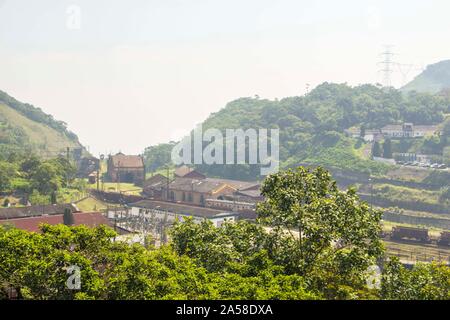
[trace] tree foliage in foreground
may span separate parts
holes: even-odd
[[[423,263],[415,265],[411,271],[402,266],[398,260],[394,259],[386,264],[382,277],[381,297],[384,299],[405,300],[450,300],[450,268],[446,265],[434,263],[428,264]]]
[[[170,246],[148,249],[138,244],[130,245],[126,243],[110,241],[117,234],[106,226],[93,229],[80,226],[75,227],[43,225],[42,234],[30,233],[25,231],[0,227],[0,279],[1,297],[6,298],[10,288],[14,288],[22,299],[313,299],[318,297],[306,291],[303,279],[299,276],[276,274],[269,272],[256,276],[245,277],[232,273],[222,274],[210,272],[185,255],[177,255]],[[67,270],[73,264],[81,269],[81,290],[68,290],[66,283],[68,277]]]
[[[313,170],[300,168],[269,176],[261,189],[267,200],[258,208],[260,224],[245,222],[225,223],[219,229],[207,220],[199,224],[190,219],[175,225],[171,231],[171,244],[158,248],[147,248],[141,245],[115,241],[116,233],[107,227],[93,228],[44,225],[40,234],[0,226],[0,295],[6,298],[9,289],[13,287],[22,299],[324,299],[449,299],[450,283],[450,269],[446,266],[434,264],[417,266],[409,271],[394,260],[387,262],[381,277],[381,288],[367,286],[371,276],[370,269],[382,256],[383,251],[379,237],[381,212],[370,209],[366,203],[360,201],[353,190],[339,191],[328,172],[320,168]],[[81,290],[68,290],[66,283],[68,277],[67,270],[75,264],[81,271]]]
[[[324,289],[331,283],[357,288],[365,285],[365,271],[380,258],[383,250],[379,236],[380,232],[381,211],[371,209],[367,203],[360,201],[353,188],[340,192],[328,172],[320,167],[314,170],[300,167],[294,170],[288,170],[268,177],[265,181],[261,190],[266,199],[258,208],[259,217],[260,221],[284,233],[288,230],[288,234],[294,244],[287,266],[288,271],[317,279],[317,286]]]

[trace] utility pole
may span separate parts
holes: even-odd
[[[167,172],[166,185],[166,199],[168,202],[169,198],[169,167],[170,166],[166,165]]]
[[[385,49],[384,50],[381,54],[383,60],[378,63],[381,67],[382,68],[378,71],[383,74],[383,83],[384,87],[390,87],[392,86],[391,79],[391,75],[393,72],[393,68],[394,62],[392,58],[394,54],[392,51],[393,46],[391,45],[384,45]]]
[[[70,164],[70,147],[67,147],[66,151],[66,155],[68,164]],[[69,187],[69,174],[67,171],[66,176],[67,187]]]
[[[99,180],[100,176],[101,162],[100,163],[101,159],[100,160],[101,156],[102,155],[99,155],[98,163],[97,168],[97,180],[96,178],[97,186],[97,190],[98,192],[100,188],[100,184]]]
[[[166,227],[168,223],[168,215],[167,208],[165,211],[163,223],[162,227],[161,232],[160,238],[163,245],[167,243],[166,231]]]
[[[120,164],[121,164],[119,160],[118,162],[117,177],[117,191],[120,192]]]

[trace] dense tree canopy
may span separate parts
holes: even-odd
[[[304,281],[298,276],[281,275],[268,272],[262,275],[245,277],[233,273],[221,274],[209,272],[187,256],[177,255],[169,245],[158,249],[152,248],[148,249],[138,244],[133,245],[111,241],[115,235],[114,231],[105,227],[91,228],[61,226],[43,226],[43,234],[36,234],[14,229],[6,230],[0,226],[0,284],[5,298],[10,288],[14,288],[22,299],[314,299],[318,297],[306,291]],[[80,269],[80,289],[72,290],[67,287],[68,271],[74,265]]]
[[[166,165],[171,165],[171,151],[175,144],[174,142],[170,142],[172,143],[160,144],[155,146],[151,146],[145,149],[144,155],[146,168],[147,172],[152,172]]]
[[[7,162],[0,162],[0,192],[2,192],[9,191],[11,187],[11,183],[13,178],[17,175],[17,169],[15,165]]]
[[[84,187],[77,181],[75,181],[76,168],[74,164],[65,157],[58,157],[50,159],[42,159],[38,158],[32,154],[26,155],[19,153],[10,153],[7,158],[0,158],[0,192],[4,192],[9,193],[16,192],[29,195],[31,200],[37,204],[49,203],[52,196],[55,197],[57,192],[64,188],[68,187],[75,182],[75,187]]]
[[[317,275],[318,286],[333,283],[354,287],[363,286],[366,271],[368,267],[376,263],[382,252],[382,246],[379,238],[381,215],[381,211],[370,209],[366,203],[360,201],[354,190],[340,191],[328,172],[320,167],[313,170],[300,167],[295,170],[289,170],[270,176],[264,181],[261,191],[266,200],[258,206],[258,212],[260,221],[284,233],[288,232],[290,239],[294,245],[290,254],[288,270],[304,276]],[[331,279],[336,275],[338,279]]]
[[[418,264],[411,270],[406,269],[398,260],[394,259],[386,264],[382,276],[381,296],[383,299],[406,300],[450,300],[450,268],[446,265],[434,263],[428,264]]]

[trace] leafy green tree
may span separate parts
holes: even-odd
[[[363,123],[360,127],[360,136],[363,140],[366,134],[366,127]]]
[[[408,300],[450,300],[450,268],[444,264],[430,263],[429,264],[421,263],[414,266],[412,270],[406,269],[396,258],[387,262],[383,271],[381,285],[381,299]]]
[[[71,185],[72,188],[76,189],[81,192],[85,192],[88,186],[88,184],[86,180],[84,179],[75,179],[73,183]]]
[[[32,205],[44,205],[51,204],[51,201],[50,196],[40,194],[37,190],[33,190],[31,194],[28,199]]]
[[[212,294],[208,299],[220,299],[224,297],[228,299],[261,300],[307,300],[320,299],[321,296],[308,290],[306,282],[303,278],[297,275],[286,275],[266,273],[259,276],[247,277],[243,277],[234,273],[228,273],[221,275],[213,274],[212,284],[211,285],[214,289]]]
[[[440,193],[439,200],[441,202],[443,202],[450,201],[450,186],[445,186],[447,187],[442,188]]]
[[[15,229],[0,227],[0,291],[4,290],[2,296],[6,297],[10,288],[14,288],[21,299],[133,299],[301,299],[315,299],[321,296],[307,290],[305,281],[301,277],[294,275],[284,275],[267,272],[254,276],[245,277],[236,273],[220,273],[208,272],[205,268],[198,266],[195,260],[185,255],[179,255],[169,246],[147,249],[139,244],[130,244],[123,242],[114,242],[115,232],[106,227],[93,228],[43,225],[41,234],[27,232]],[[68,269],[72,266],[77,266],[80,271],[81,288],[75,290],[67,289]]]
[[[319,167],[313,170],[302,167],[293,170],[289,170],[267,177],[262,186],[261,191],[266,200],[258,206],[259,221],[283,233],[287,233],[294,245],[289,253],[290,258],[285,270],[310,278],[321,291],[331,290],[331,295],[336,295],[336,288],[325,288],[332,285],[364,288],[365,272],[369,266],[375,263],[382,253],[382,246],[379,238],[381,214],[379,210],[371,210],[367,204],[360,201],[354,189],[339,191],[335,183],[327,171]]]
[[[315,280],[317,275],[311,272],[306,278],[296,273],[289,274],[280,266],[276,266],[268,251],[275,233],[248,223],[238,223],[236,227],[226,223],[227,231],[204,224],[196,231],[205,232],[213,239],[219,236],[238,237],[230,244],[237,257],[226,262],[227,266],[217,272],[209,272],[201,265],[211,263],[201,252],[201,244],[188,238],[198,239],[192,234],[179,243],[158,248],[112,241],[117,233],[105,226],[96,228],[41,225],[41,233],[31,233],[5,225],[0,226],[0,296],[6,299],[11,288],[15,289],[21,299],[105,299],[109,300],[140,299],[309,299],[338,298],[428,299],[449,299],[450,270],[447,266],[435,264],[422,264],[409,271],[394,260],[387,263],[382,276],[380,297],[376,291],[372,292],[333,281],[326,283],[320,291]],[[75,266],[80,270],[80,288],[75,290],[67,288],[68,270]],[[185,254],[178,254],[178,245],[185,249]],[[184,230],[193,229],[192,221],[187,221],[190,226]],[[321,271],[328,274],[329,266]],[[191,253],[190,247],[200,251]],[[202,239],[210,241],[205,234]],[[278,247],[282,242],[273,245]]]
[[[388,138],[384,140],[383,147],[383,157],[389,159],[391,159],[393,157],[392,150],[392,143],[390,139]]]
[[[426,154],[438,154],[442,153],[443,144],[440,144],[444,141],[442,139],[436,136],[432,136],[430,137],[426,137],[423,142],[422,148],[422,152]]]
[[[31,179],[32,183],[32,187],[40,193],[45,195],[49,195],[53,192],[58,190],[61,186],[62,182],[62,178],[60,174],[60,169],[54,164],[47,162],[45,162],[40,164],[32,174]]]
[[[373,144],[372,149],[372,156],[375,157],[381,157],[382,153],[380,145],[381,144],[377,141],[376,140]]]
[[[446,137],[450,138],[450,118],[447,118],[444,122],[442,128],[442,135]]]
[[[82,240],[86,241],[100,232],[96,230],[88,230],[84,227],[80,227],[72,232],[59,226],[55,227],[43,226],[43,234],[29,233],[25,231],[14,229],[4,232],[0,232],[0,259],[2,266],[0,273],[0,281],[3,285],[2,288],[13,288],[19,293],[19,298],[28,299],[75,299],[80,292],[76,290],[69,290],[66,285],[68,277],[67,270],[70,266],[77,265],[81,270],[82,292],[91,297],[99,293],[101,286],[100,280],[97,272],[93,270],[92,263],[83,253],[77,250],[78,241]]]
[[[16,177],[17,173],[15,165],[10,163],[4,162],[0,162],[0,192],[3,192],[8,191],[11,187],[12,180]]]
[[[37,157],[33,155],[32,155],[23,160],[21,164],[21,168],[22,172],[29,176],[38,168],[41,163],[41,160]]]
[[[60,156],[54,159],[51,159],[49,162],[55,165],[58,169],[58,173],[61,178],[62,184],[65,187],[67,187],[73,182],[76,175],[77,169],[74,163],[65,157]]]
[[[209,271],[214,272],[229,272],[238,273],[245,276],[254,276],[263,271],[268,270],[275,272],[281,272],[282,268],[278,268],[273,264],[279,261],[282,265],[283,257],[282,249],[290,240],[278,234],[266,231],[262,226],[243,221],[235,223],[225,223],[219,228],[215,227],[211,222],[206,220],[200,223],[196,223],[193,219],[187,219],[181,223],[177,223],[171,230],[170,234],[173,246],[176,252],[181,255],[187,255],[195,260]]]
[[[146,148],[144,152],[144,157],[147,170],[151,172],[155,171],[167,165],[171,165],[171,154],[172,150],[175,145],[175,142],[169,142],[171,143],[160,144]]]

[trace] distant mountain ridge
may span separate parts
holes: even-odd
[[[78,140],[77,135],[68,130],[65,122],[57,120],[51,115],[47,114],[40,109],[30,104],[20,102],[3,91],[0,91],[0,152],[7,153],[12,151],[31,152],[45,156],[52,156],[68,148],[78,148],[82,147]]]
[[[445,89],[450,88],[450,60],[445,60],[434,64],[427,66],[426,70],[420,74],[413,80],[403,87],[402,86],[401,91],[405,92],[414,91],[425,93],[437,93]]]

